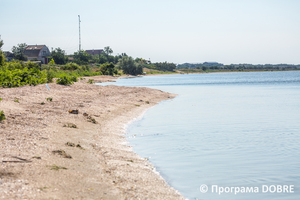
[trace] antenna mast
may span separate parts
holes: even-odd
[[[80,21],[81,23],[80,19],[80,15],[78,15],[79,21],[79,51],[81,51],[81,41],[80,28]]]

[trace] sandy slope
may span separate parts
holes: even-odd
[[[164,100],[174,98],[173,94],[147,88],[132,88],[113,86],[101,86],[86,84],[88,78],[68,87],[49,83],[50,91],[46,89],[45,85],[29,86],[8,89],[0,88],[0,95],[3,99],[0,103],[0,110],[4,111],[7,119],[0,123],[0,198],[5,199],[146,199],[183,199],[183,197],[165,183],[161,177],[153,172],[151,164],[131,151],[130,147],[125,144],[124,131],[124,125],[158,102]],[[80,114],[69,114],[72,109],[78,109]],[[77,128],[70,128],[68,123],[76,124]],[[68,169],[53,170],[55,167],[63,167]],[[52,102],[45,99],[52,96]],[[96,124],[92,122],[92,118],[96,120]],[[82,148],[76,147],[78,143]],[[16,98],[20,102],[14,102]],[[87,112],[88,116],[82,114]],[[73,142],[75,147],[71,147]],[[66,145],[68,141],[70,146]]]

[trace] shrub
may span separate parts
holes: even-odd
[[[53,99],[52,97],[48,97],[46,100],[51,102]]]
[[[49,70],[47,70],[47,83],[52,83],[53,82],[53,78],[55,78],[55,72],[51,69]]]
[[[56,80],[57,85],[58,84],[65,85],[69,85],[73,84],[73,82],[70,77],[66,76],[63,76],[59,78]]]
[[[87,83],[92,84],[93,84],[94,79],[89,79]]]
[[[79,79],[75,76],[72,76],[70,79],[72,80],[70,81],[77,82],[78,80]]]
[[[12,87],[17,87],[25,85],[34,85],[46,83],[47,79],[47,74],[46,72],[42,72],[37,68],[36,67],[37,64],[29,62],[28,64],[20,63],[10,63],[4,66],[0,72],[0,86],[5,87],[11,88]],[[27,67],[27,66],[31,68],[27,68]]]
[[[115,69],[115,65],[112,63],[105,63],[100,66],[100,71],[103,73],[101,74],[108,75],[114,75]]]
[[[48,64],[51,65],[55,65],[55,60],[54,62],[53,57]]]
[[[74,63],[68,63],[60,68],[63,70],[74,70],[81,69],[81,68],[78,64]]]
[[[5,120],[6,119],[4,114],[3,111],[0,111],[0,121]]]
[[[36,63],[29,61],[27,64],[27,68],[30,69],[35,68],[39,68],[39,65]]]

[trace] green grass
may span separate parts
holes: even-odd
[[[65,167],[58,166],[54,164],[55,165],[48,166],[46,166],[50,168],[50,170],[54,170],[57,171],[61,169],[67,170],[67,168]]]

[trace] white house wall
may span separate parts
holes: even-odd
[[[42,61],[43,64],[45,64],[44,61],[45,63],[45,59],[43,58],[50,56],[51,55],[49,50],[45,45],[40,51],[37,59],[41,61]],[[44,55],[43,56],[43,51],[46,51],[46,54]]]

